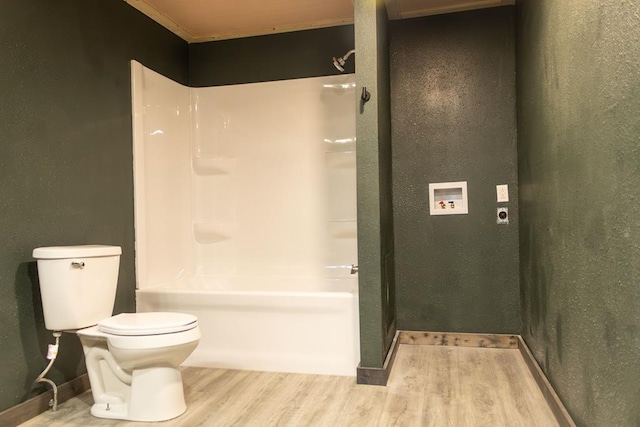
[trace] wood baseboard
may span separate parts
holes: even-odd
[[[49,390],[45,392],[17,405],[0,412],[0,426],[9,427],[15,427],[44,412],[50,409],[49,402],[53,396],[52,392]],[[90,388],[89,381],[87,374],[85,373],[76,378],[58,386],[58,404],[59,404],[77,395],[82,393]]]
[[[365,367],[359,366],[357,368],[357,376],[356,378],[357,384],[386,386],[397,352],[399,344],[399,332],[397,331],[393,339],[382,368]]]
[[[399,331],[400,344],[423,345],[455,346],[464,347],[489,348],[518,349],[518,335],[494,334],[453,333],[435,332],[409,331]]]
[[[576,427],[576,425],[542,370],[538,364],[530,350],[521,336],[518,336],[518,349],[540,389],[546,401],[561,427]]]

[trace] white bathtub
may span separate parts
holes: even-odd
[[[187,366],[354,376],[359,362],[359,331],[357,281],[353,276],[334,278],[275,278],[271,277],[213,278],[188,278],[172,283],[136,291],[137,311],[174,311],[192,314],[198,317],[202,335],[199,346],[185,362]]]

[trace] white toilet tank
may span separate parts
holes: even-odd
[[[46,328],[53,331],[74,330],[91,326],[112,315],[117,286],[121,248],[117,246],[91,245],[74,246],[42,247],[33,250],[33,256],[37,261],[42,303]]]

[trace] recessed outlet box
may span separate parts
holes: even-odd
[[[429,197],[430,215],[441,215],[468,214],[467,181],[459,182],[429,183]]]
[[[508,208],[504,207],[499,207],[498,206],[497,211],[496,223],[501,225],[505,224],[509,224]]]

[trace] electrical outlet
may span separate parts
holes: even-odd
[[[496,185],[497,197],[497,202],[508,202],[509,200],[508,185],[504,184],[506,185]]]
[[[501,225],[505,224],[509,224],[508,209],[509,208],[503,207],[499,207],[498,206],[497,211],[496,223]]]

